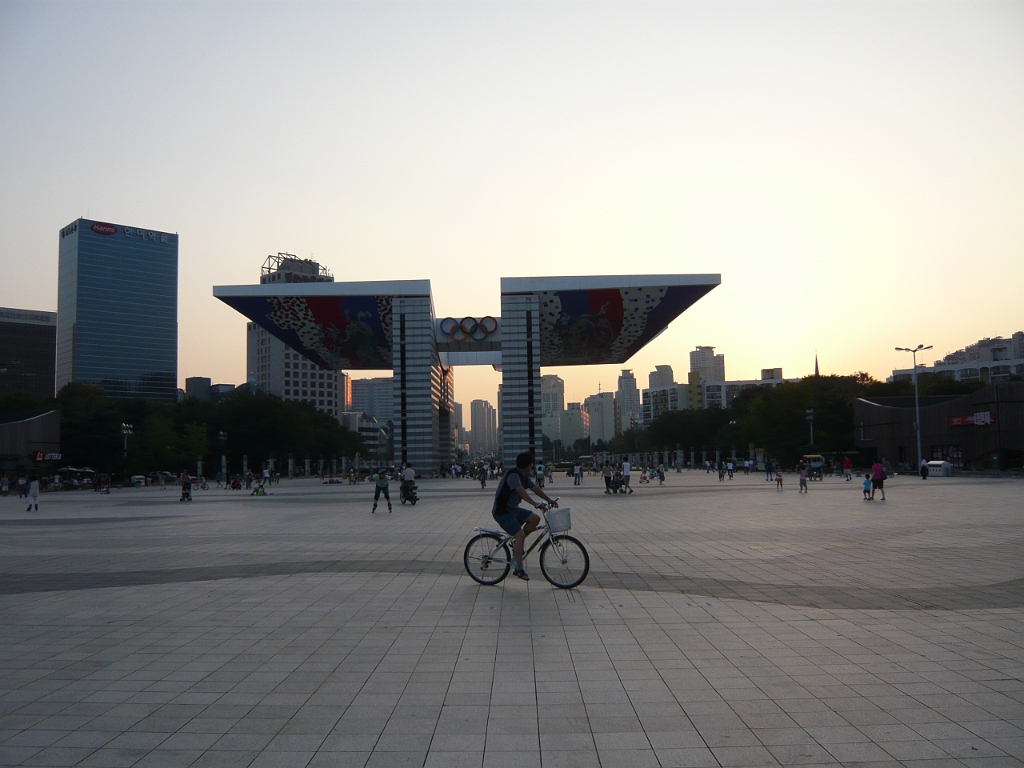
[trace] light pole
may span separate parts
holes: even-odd
[[[926,346],[920,343],[916,348],[907,348],[895,347],[896,351],[910,352],[913,357],[913,378],[915,393],[915,424],[917,443],[917,471],[920,472],[920,466],[923,459],[921,439],[919,396],[918,376],[916,360],[916,352],[932,349],[931,345]]]
[[[127,455],[127,451],[128,437],[133,435],[133,424],[121,423],[121,433],[123,438],[124,456],[126,459]]]
[[[810,429],[810,444],[813,448],[814,442],[814,434],[813,430],[814,416],[814,410],[809,408],[806,412],[806,419],[809,423]]]

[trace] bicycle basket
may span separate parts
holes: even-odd
[[[545,514],[547,523],[551,532],[559,532],[568,531],[571,527],[570,508],[557,508],[548,510]]]

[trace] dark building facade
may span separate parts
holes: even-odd
[[[108,397],[130,397],[175,402],[177,389],[177,338],[178,238],[176,234],[80,219],[60,230],[56,373],[56,390],[73,381],[100,386]]]
[[[954,467],[971,469],[1021,467],[1024,462],[1024,381],[995,382],[967,396],[921,398],[921,442],[925,460],[948,460]],[[854,416],[856,443],[862,457],[887,458],[894,463],[914,465],[917,459],[914,397],[859,399],[854,402]]]
[[[57,314],[53,312],[26,310],[0,307],[0,396],[24,394],[38,401],[50,400],[54,395],[54,387]]]

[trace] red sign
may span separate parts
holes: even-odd
[[[36,452],[32,452],[31,457],[34,462],[51,461],[58,461],[62,460],[62,453],[47,453],[38,451]]]
[[[95,233],[106,235],[113,235],[117,233],[117,227],[111,224],[99,223],[95,223],[90,227]]]
[[[971,425],[978,426],[994,424],[996,421],[996,414],[988,411],[978,412],[972,415],[955,417],[950,417],[950,426],[967,426]]]

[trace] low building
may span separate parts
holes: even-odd
[[[0,307],[0,396],[23,394],[37,401],[48,401],[54,397],[57,314],[53,312]]]
[[[9,479],[13,477],[12,473],[24,473],[30,475],[52,473],[53,469],[60,466],[62,458],[60,443],[60,411],[53,410],[45,412],[12,412],[0,413],[0,472],[7,474]]]
[[[932,367],[918,365],[918,373],[930,373],[948,377],[960,381],[977,381],[984,383],[1008,380],[1012,377],[1024,376],[1024,331],[1018,331],[1008,339],[998,336],[994,338],[986,338],[935,361]],[[888,381],[892,382],[913,380],[913,367],[902,369],[894,369]]]
[[[339,415],[338,419],[345,428],[360,435],[363,439],[363,458],[376,458],[380,457],[382,448],[386,446],[386,438],[377,419],[369,414],[361,412],[344,412]]]
[[[996,382],[965,396],[920,397],[922,451],[925,459],[949,461],[956,468],[1004,468],[1024,466],[1024,382]],[[887,458],[896,465],[914,469],[917,462],[917,443],[914,396],[898,397],[860,398],[854,402],[854,423],[856,444],[862,459]]]

